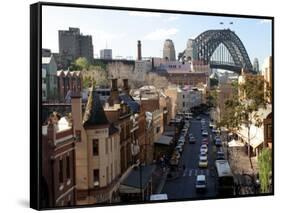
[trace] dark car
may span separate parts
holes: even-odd
[[[198,116],[197,115],[196,120],[201,120],[201,118],[202,117]]]
[[[190,138],[189,136],[189,143],[192,144],[196,143],[196,141],[195,137],[191,136]]]
[[[222,141],[220,139],[216,139],[215,144],[217,147],[223,146],[222,145]]]
[[[223,152],[222,151],[218,151],[216,155],[216,160],[225,160],[225,157]]]

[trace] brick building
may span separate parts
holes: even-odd
[[[135,153],[132,153],[133,149],[137,147],[137,143],[134,139],[134,132],[130,132],[133,128],[134,123],[132,117],[133,113],[128,105],[125,101],[121,99],[121,96],[118,90],[117,83],[117,79],[112,79],[111,93],[106,104],[104,108],[105,113],[109,121],[114,124],[119,128],[120,132],[120,151],[121,169],[121,173],[126,172],[136,159],[133,159],[133,154],[136,155]],[[121,94],[124,96],[123,99],[128,98],[130,98],[126,92],[128,88],[126,88],[125,93]]]
[[[69,93],[74,94],[80,94],[82,90],[82,75],[81,71],[67,71],[59,70],[61,71],[57,71],[57,78],[58,98],[59,100],[64,102],[66,101],[70,102],[70,98],[71,98]]]
[[[63,206],[72,206],[76,205],[76,195],[75,162],[75,140],[73,128],[70,123],[66,117],[59,118],[56,114],[52,114],[46,125],[42,126],[42,166],[41,189],[41,205],[43,208]]]

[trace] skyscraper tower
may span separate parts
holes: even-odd
[[[253,63],[253,70],[257,73],[259,73],[260,72],[259,67],[259,62],[257,58],[254,58]]]
[[[176,60],[175,55],[175,50],[173,42],[171,39],[166,39],[164,43],[163,52],[163,59],[169,60],[170,61],[174,61]]]

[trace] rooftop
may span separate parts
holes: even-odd
[[[99,95],[93,90],[88,100],[87,106],[86,107],[86,111],[84,117],[84,127],[86,128],[91,126],[100,125],[108,125],[109,123],[108,119],[107,118],[103,109],[103,107],[100,101]]]

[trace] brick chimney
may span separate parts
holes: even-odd
[[[138,49],[137,60],[141,60],[142,59],[141,50],[141,42],[142,41],[138,40],[137,49]]]
[[[117,85],[117,79],[112,79],[111,82],[112,80],[111,87],[111,93],[109,99],[108,97],[108,102],[110,106],[113,106],[115,104],[119,104],[120,102],[119,97],[119,93]]]

